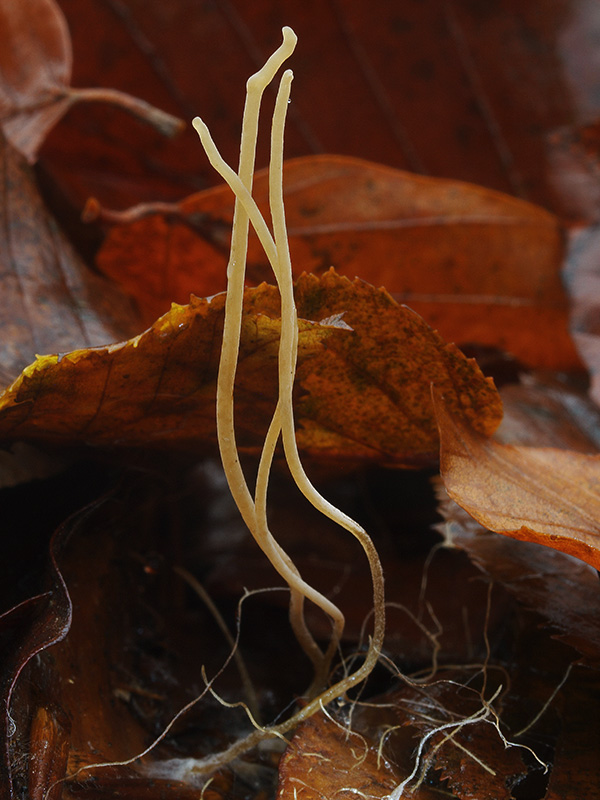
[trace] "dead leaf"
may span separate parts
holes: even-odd
[[[441,483],[438,494],[440,515],[445,519],[440,529],[448,545],[465,550],[473,563],[496,583],[501,585],[525,607],[534,611],[540,618],[540,624],[549,627],[557,638],[579,651],[583,658],[583,663],[594,668],[600,667],[600,620],[594,610],[600,605],[600,587],[597,572],[583,562],[557,550],[531,542],[522,541],[517,544],[511,539],[486,530],[448,496]]]
[[[331,271],[319,279],[310,275],[297,281],[296,298],[299,313],[303,318],[321,319],[340,314],[356,335],[328,340],[322,358],[308,363],[298,376],[303,389],[309,392],[298,404],[300,426],[298,433],[298,442],[309,454],[339,458],[356,458],[397,465],[414,466],[435,462],[438,456],[432,450],[437,440],[432,427],[431,407],[425,399],[424,386],[439,379],[450,389],[458,412],[467,416],[479,430],[494,431],[500,421],[501,403],[492,382],[482,376],[474,361],[466,359],[454,345],[447,344],[410,309],[396,304],[388,294],[360,281],[352,283]],[[355,397],[359,403],[349,405],[349,397]]]
[[[445,389],[454,409],[467,416],[480,430],[491,433],[500,421],[501,403],[492,382],[482,376],[474,361],[466,359],[454,345],[448,345],[413,312],[396,304],[385,291],[329,273],[321,278],[303,275],[296,284],[296,300],[301,320],[297,392],[298,444],[313,456],[415,466],[437,461],[437,432],[429,392],[431,380]],[[194,450],[215,440],[215,387],[224,309],[224,294],[205,300],[193,298],[189,306],[176,306],[142,335],[121,344],[38,358],[2,396],[0,437],[5,440],[21,439],[66,444],[84,443],[108,446],[182,448]],[[277,355],[279,339],[279,295],[276,288],[265,284],[247,292],[236,393],[239,447],[257,453],[272,413],[277,383]],[[342,313],[346,328],[331,326],[329,318]]]
[[[389,706],[367,715],[359,708],[353,716],[351,722],[342,715],[335,717],[329,712],[316,714],[299,727],[280,763],[277,800],[294,800],[298,797],[313,800],[338,797],[343,800],[360,796],[385,800],[408,773],[410,766],[403,770],[378,752],[380,737],[388,726],[392,728],[397,722],[395,710]],[[410,796],[418,800],[440,800],[444,795],[435,789],[422,785]],[[407,753],[412,749],[411,737],[404,735]]]
[[[599,219],[598,210],[600,199],[599,181],[600,173],[599,144],[599,134],[600,126],[598,120],[582,122],[582,117],[573,124],[564,126],[550,132],[547,137],[547,147],[549,159],[549,171],[556,189],[563,192],[576,225],[584,221],[588,224],[597,225]],[[592,108],[590,113],[597,113],[597,109]]]
[[[48,133],[73,104],[81,100],[108,102],[122,107],[167,135],[172,135],[181,129],[181,122],[141,101],[117,91],[97,89],[78,90],[70,88],[72,61],[71,41],[65,17],[54,0],[20,0],[16,3],[9,0],[0,2],[0,34],[3,44],[0,60],[0,119],[6,138],[31,162],[36,161],[38,151]]]
[[[473,671],[457,669],[439,672],[431,683],[405,685],[367,702],[350,707],[315,715],[298,729],[280,764],[280,782],[277,800],[286,800],[304,795],[309,800],[327,798],[361,796],[384,798],[406,780],[402,796],[431,800],[448,796],[465,800],[509,800],[512,788],[527,771],[518,748],[506,748],[482,702],[479,692],[462,683],[473,682]],[[435,771],[441,771],[441,782]],[[427,773],[425,781],[419,779]]]
[[[162,498],[154,485],[154,494],[135,494],[140,504],[131,503],[132,495],[104,498],[68,520],[54,537],[51,552],[55,574],[54,584],[29,634],[24,636],[5,667],[12,681],[15,730],[3,738],[10,765],[7,772],[2,764],[2,799],[26,796],[32,800],[58,800],[66,790],[78,797],[97,792],[132,795],[139,798],[198,798],[202,780],[181,781],[174,773],[166,777],[146,775],[140,761],[79,772],[85,766],[129,759],[144,751],[178,709],[195,696],[189,684],[174,688],[170,661],[163,642],[162,615],[174,613],[171,605],[157,609],[149,622],[147,593],[159,583],[152,571],[145,572],[143,557],[137,547],[147,548],[155,529],[140,522],[139,508],[156,509]],[[225,796],[229,781],[223,772],[212,783],[213,799]],[[156,650],[163,660],[147,647],[150,629],[155,634]],[[146,765],[160,760],[160,747],[146,759]],[[209,729],[216,714],[208,708],[204,723]],[[187,649],[200,659],[198,644],[188,641]],[[206,632],[201,637],[207,647],[210,640]],[[146,686],[150,674],[154,682]]]
[[[473,679],[468,670],[440,671],[432,684],[422,687],[408,687],[397,694],[397,714],[402,724],[414,726],[422,737],[427,737],[427,746],[423,749],[421,770],[427,764],[441,773],[442,780],[447,783],[454,795],[462,800],[511,800],[513,786],[527,773],[518,747],[506,747],[493,722],[493,715],[486,714],[480,693],[469,684]],[[438,732],[438,728],[445,725],[453,726]],[[396,751],[392,744],[391,752]]]
[[[486,528],[522,540],[538,542],[578,557],[600,569],[600,457],[560,449],[502,445],[476,432],[463,421],[454,417],[445,405],[442,393],[436,393],[435,404],[441,440],[440,471],[448,494],[472,516]]]
[[[31,161],[35,160],[36,154],[47,133],[67,110],[70,101],[64,90],[70,82],[72,63],[71,42],[65,17],[54,0],[21,0],[17,3],[4,0],[0,5],[0,34],[3,44],[0,54],[0,119],[7,139]]]
[[[119,340],[139,330],[139,323],[127,298],[105,279],[92,273],[84,264],[43,204],[29,166],[7,141],[2,140],[0,157],[3,176],[0,198],[4,211],[0,235],[0,249],[2,264],[0,318],[3,334],[3,347],[0,359],[0,382],[6,386],[38,353],[68,351],[78,347],[91,347]]]
[[[420,314],[448,340],[492,345],[510,352],[526,363],[556,369],[576,369],[581,365],[568,331],[566,298],[560,280],[562,241],[558,220],[543,209],[499,193],[468,184],[418,176],[374,164],[337,156],[318,156],[285,162],[284,189],[292,262],[296,275],[304,271],[321,274],[333,265],[338,273],[358,277],[385,288]],[[191,196],[167,211],[152,214],[152,205],[122,214],[127,223],[113,226],[98,255],[98,267],[135,298],[148,325],[174,301],[185,302],[190,292],[207,295],[224,289],[233,206],[230,189],[225,186]],[[270,267],[255,236],[249,246],[248,282],[255,283],[270,279]],[[254,195],[263,213],[268,213],[268,173],[264,171],[255,176]]]
[[[466,2],[391,4],[385,2],[319,5],[271,0],[198,5],[188,1],[130,0],[100,4],[91,0],[61,0],[73,34],[77,85],[107,84],[142,97],[187,119],[199,113],[207,120],[226,159],[234,164],[238,154],[238,128],[245,80],[278,45],[283,24],[293,27],[301,41],[290,65],[296,74],[286,146],[288,157],[319,153],[336,153],[381,162],[397,168],[477,183],[521,196],[573,217],[596,207],[597,183],[588,196],[554,158],[549,134],[561,128],[586,122],[598,115],[598,25],[594,6],[582,0],[560,0],[553,5],[537,0],[516,6],[507,0],[486,4]],[[175,148],[127,123],[92,110],[64,119],[44,155],[51,170],[80,207],[91,193],[108,206],[124,208],[138,202],[178,197],[216,183],[210,167],[203,161],[191,128]],[[108,122],[108,138],[96,144],[96,159],[91,165],[85,146],[90,131]],[[257,166],[267,166],[267,137],[262,138]]]
[[[560,378],[541,374],[530,374],[523,377],[521,384],[507,384],[500,389],[504,413],[502,422],[495,434],[495,440],[503,444],[548,447],[576,451],[587,454],[600,450],[600,410],[584,392],[578,391]]]
[[[575,344],[590,374],[590,395],[597,405],[600,406],[600,278],[598,266],[600,262],[600,229],[598,225],[592,225],[583,229],[575,229],[570,233],[565,274],[565,281],[570,298],[571,312],[571,326]]]

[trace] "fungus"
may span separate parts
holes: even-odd
[[[227,269],[227,291],[222,345],[217,384],[217,432],[221,459],[232,496],[247,526],[260,547],[290,588],[290,621],[297,639],[314,666],[315,676],[309,691],[312,701],[285,723],[265,730],[273,734],[281,734],[367,677],[379,658],[383,641],[385,623],[383,576],[377,551],[364,529],[323,497],[311,483],[301,463],[296,442],[292,396],[297,356],[298,326],[283,200],[283,154],[284,128],[293,74],[288,69],[280,80],[271,126],[271,153],[269,171],[269,201],[272,223],[272,234],[251,195],[260,107],[264,92],[281,66],[294,50],[297,37],[287,26],[283,31],[283,42],[259,71],[249,78],[242,124],[239,165],[237,174],[222,158],[204,122],[198,117],[192,120],[210,162],[234,192],[235,200],[230,256]],[[368,650],[360,667],[315,697],[325,687],[332,659],[338,647],[344,625],[344,615],[333,603],[303,580],[296,566],[271,533],[267,520],[267,495],[269,475],[279,437],[291,474],[299,489],[315,508],[350,532],[358,539],[368,559],[373,583],[374,627]],[[253,225],[273,271],[281,296],[281,328],[278,361],[279,388],[276,407],[264,442],[253,495],[243,473],[236,444],[234,421],[234,386],[243,312],[243,297],[249,223]],[[310,600],[331,618],[333,633],[324,652],[310,633],[304,617],[304,600]]]

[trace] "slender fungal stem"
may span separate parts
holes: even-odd
[[[374,623],[373,636],[361,667],[321,693],[285,723],[262,730],[235,744],[221,756],[227,760],[252,747],[265,734],[282,735],[330,701],[341,696],[368,676],[380,657],[385,627],[384,581],[379,557],[371,540],[362,527],[326,500],[312,485],[301,464],[296,441],[293,408],[293,386],[297,362],[298,328],[282,189],[284,127],[292,77],[289,69],[282,77],[272,122],[269,196],[273,230],[272,235],[251,194],[260,101],[266,86],[295,45],[295,34],[285,27],[283,44],[256,75],[249,79],[242,131],[239,175],[222,159],[205,124],[198,117],[193,122],[212,165],[227,181],[236,196],[222,349],[217,388],[217,429],[223,466],[235,501],[252,534],[277,570],[287,580],[292,593],[290,616],[296,636],[315,667],[315,687],[324,683],[343,631],[344,619],[340,609],[303,581],[293,563],[273,537],[268,527],[266,506],[268,479],[278,439],[282,437],[285,455],[296,484],[313,506],[354,535],[362,546],[368,559],[373,583]],[[243,310],[243,293],[249,221],[253,225],[272,267],[281,295],[281,332],[279,354],[279,398],[263,447],[253,499],[242,471],[235,442],[233,393]],[[303,605],[306,597],[329,614],[333,624],[333,636],[325,653],[318,647],[305,623]]]
[[[233,396],[243,310],[243,296],[249,219],[256,229],[270,262],[276,267],[278,262],[275,244],[266,224],[250,194],[252,184],[260,105],[265,88],[272,80],[276,71],[293,50],[296,42],[295,34],[288,28],[283,28],[283,45],[269,59],[263,68],[248,80],[241,139],[239,173],[235,173],[221,157],[206,126],[201,119],[195,118],[193,122],[212,165],[230,185],[236,196],[230,256],[227,273],[228,280],[222,348],[217,384],[217,433],[222,462],[232,495],[248,528],[277,571],[289,585],[292,593],[290,613],[293,628],[300,644],[319,672],[323,673],[323,655],[305,624],[302,597],[309,599],[331,617],[343,623],[343,617],[337,607],[302,579],[292,561],[272,537],[267,524],[266,509],[257,517],[256,506],[249,489],[240,464],[235,437]],[[267,477],[279,431],[278,421],[267,439],[256,489],[258,495],[266,494]]]

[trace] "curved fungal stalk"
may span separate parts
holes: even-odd
[[[302,579],[292,561],[273,537],[268,527],[266,507],[269,474],[278,440],[282,436],[285,456],[295,481],[302,492],[317,509],[349,531],[359,540],[369,560],[374,591],[374,633],[362,666],[328,689],[285,723],[267,730],[275,734],[283,733],[366,677],[377,662],[383,642],[385,619],[382,570],[376,550],[366,532],[355,522],[321,496],[309,481],[301,463],[296,442],[292,398],[297,357],[298,329],[282,190],[284,127],[292,78],[291,70],[286,71],[281,80],[272,121],[269,197],[273,228],[272,235],[251,194],[260,103],[265,89],[279,67],[295,48],[296,36],[290,28],[283,28],[283,44],[247,83],[247,97],[243,120],[238,174],[223,160],[205,124],[197,117],[193,123],[211,163],[229,185],[236,197],[232,235],[223,339],[217,387],[217,431],[222,462],[232,495],[249,529],[263,551],[291,588],[290,619],[296,636],[315,667],[314,691],[324,685],[344,627],[344,617],[337,607]],[[253,498],[243,474],[235,441],[233,394],[243,309],[243,293],[249,221],[253,225],[272,267],[281,294],[281,334],[279,352],[279,393],[277,405],[263,447]],[[332,618],[333,637],[324,653],[316,643],[304,621],[304,599],[314,603]]]
[[[343,628],[343,616],[337,607],[303,580],[294,564],[270,534],[266,519],[266,508],[259,517],[240,464],[235,438],[233,394],[241,328],[244,284],[249,218],[259,235],[271,264],[277,265],[275,245],[265,222],[251,197],[259,114],[263,94],[278,69],[293,51],[297,39],[291,28],[284,28],[282,44],[261,69],[248,80],[243,120],[238,174],[234,172],[222,159],[205,124],[197,117],[193,122],[211,163],[230,185],[236,195],[230,256],[227,270],[228,288],[226,299],[222,349],[217,384],[217,433],[221,458],[230,490],[246,524],[260,547],[278,572],[290,586],[291,593],[290,616],[292,626],[300,644],[313,663],[316,673],[323,674],[327,671],[323,654],[304,623],[303,598],[308,598],[325,612],[334,622],[334,630],[339,633]],[[276,432],[273,451],[280,431],[276,419],[271,436],[267,436],[265,445],[267,453],[272,435]],[[264,476],[267,459],[262,459]]]
[[[372,646],[379,653],[383,644],[385,624],[384,578],[379,556],[369,536],[361,526],[330,503],[316,490],[306,474],[299,456],[295,432],[293,405],[293,387],[297,358],[298,336],[297,311],[294,298],[292,271],[283,197],[283,145],[285,118],[289,95],[290,73],[287,95],[284,90],[285,74],[277,99],[273,116],[271,139],[271,158],[269,170],[269,199],[278,264],[274,270],[281,298],[281,333],[279,353],[279,391],[278,408],[281,416],[283,445],[287,464],[298,488],[315,508],[355,536],[361,545],[368,559],[373,584],[374,630]],[[328,664],[334,654],[337,643],[334,635],[325,659]]]

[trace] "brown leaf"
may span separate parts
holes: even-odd
[[[600,605],[600,586],[597,573],[586,564],[565,554],[532,542],[515,542],[509,538],[487,531],[459,506],[449,498],[444,488],[440,486],[438,509],[445,521],[440,528],[450,546],[458,547],[466,551],[473,563],[495,582],[500,584],[524,606],[536,612],[541,617],[543,624],[555,631],[555,636],[581,653],[586,664],[596,668],[600,665],[600,618],[592,611]]]
[[[445,404],[442,394],[436,392],[435,404],[441,440],[441,475],[449,495],[471,515],[486,528],[522,540],[538,542],[578,557],[600,569],[600,457],[564,450],[503,445],[478,433],[462,420],[455,417]]]
[[[37,152],[47,133],[68,108],[69,100],[65,92],[71,77],[72,58],[71,43],[66,21],[62,12],[53,0],[21,0],[17,3],[4,0],[0,5],[0,36],[3,44],[0,53],[0,119],[7,139],[31,161],[35,160]]]
[[[299,316],[313,321],[300,322],[300,353],[297,386],[298,441],[301,448],[315,456],[415,466],[437,461],[438,440],[429,387],[431,380],[445,389],[454,409],[467,416],[480,430],[491,433],[500,421],[501,403],[492,382],[482,376],[474,361],[466,359],[454,345],[448,345],[413,312],[396,304],[385,291],[329,273],[321,278],[302,276],[295,287]],[[193,298],[189,306],[176,306],[145,333],[119,345],[38,358],[3,395],[0,419],[0,438],[116,446],[182,447],[193,450],[215,439],[215,386],[224,308],[223,294],[208,300]],[[279,296],[275,287],[264,285],[246,292],[246,308],[237,381],[238,444],[243,448],[256,451],[270,419],[277,385],[276,363],[279,338]],[[340,313],[352,331],[327,321]]]
[[[570,370],[581,366],[568,331],[566,300],[560,280],[562,241],[557,219],[542,209],[502,194],[468,184],[418,176],[374,164],[340,156],[318,156],[285,162],[284,189],[292,262],[296,276],[305,270],[321,274],[333,265],[337,272],[383,286],[418,312],[448,340],[494,345],[533,365]],[[98,255],[99,268],[135,297],[149,325],[173,300],[184,303],[190,292],[206,295],[225,289],[225,269],[233,206],[230,188],[223,186],[187,198],[169,212],[147,215],[152,206],[127,213],[133,221],[112,228]],[[248,279],[252,284],[269,279],[270,269],[256,237],[250,238]],[[255,176],[254,196],[264,213],[268,213],[268,174],[264,170]]]
[[[86,797],[97,792],[109,796],[121,794],[141,798],[197,798],[202,787],[192,777],[188,784],[166,770],[167,777],[146,775],[140,761],[79,772],[83,767],[133,758],[146,749],[178,709],[195,696],[195,687],[180,685],[171,673],[175,659],[165,657],[163,615],[176,613],[165,603],[149,623],[148,608],[149,585],[157,592],[151,569],[145,572],[143,552],[158,529],[140,522],[140,510],[160,507],[160,491],[153,494],[136,494],[136,500],[111,497],[92,505],[66,522],[54,540],[52,555],[60,566],[60,583],[39,619],[34,634],[25,639],[25,645],[39,656],[20,677],[11,710],[18,722],[14,737],[7,739],[12,766],[15,797],[26,796],[32,800],[59,800],[68,785],[70,794]],[[151,656],[147,649],[151,633],[164,660]],[[222,780],[217,775],[213,797],[221,797]],[[206,631],[199,632],[206,649],[211,639]],[[161,758],[151,749],[146,766]],[[188,643],[187,651],[199,658],[195,643]]]
[[[327,4],[265,0],[198,5],[190,0],[123,0],[107,4],[86,0],[60,0],[73,32],[77,84],[87,85],[107,84],[141,96],[188,119],[198,112],[207,120],[228,162],[235,163],[238,152],[238,126],[245,80],[278,45],[282,25],[292,25],[300,39],[291,64],[296,74],[286,147],[289,157],[318,153],[341,153],[423,173],[480,183],[576,216],[597,207],[597,180],[590,181],[591,197],[554,156],[550,132],[598,116],[596,19],[595,6],[580,0],[559,0],[550,7],[542,0],[518,4],[504,0],[486,4],[459,0],[443,3],[338,2]],[[110,136],[97,144],[97,160],[91,165],[84,148],[86,134],[99,124],[99,110],[92,114],[77,113],[63,122],[46,153],[54,171],[82,206],[89,193],[100,197],[104,204],[122,208],[145,200],[173,198],[216,183],[210,168],[201,158],[191,129],[179,147],[168,147],[118,118],[108,119]],[[258,167],[267,166],[266,136],[260,144]]]
[[[361,795],[371,797],[388,797],[393,789],[406,780],[402,796],[433,799],[448,796],[469,800],[510,800],[512,786],[527,772],[517,748],[506,748],[484,707],[479,692],[467,684],[473,681],[473,671],[455,669],[438,673],[430,684],[403,686],[366,703],[364,707],[359,703],[349,712],[317,714],[300,726],[281,762],[278,800],[291,800],[302,792],[310,800]],[[442,788],[432,776],[431,768],[441,771]],[[420,776],[426,773],[426,782],[420,782]]]
[[[397,712],[402,724],[415,726],[421,735],[429,737],[422,756],[425,763],[429,760],[455,795],[462,800],[509,800],[512,796],[511,788],[526,771],[518,747],[507,748],[489,716],[461,726],[460,721],[473,719],[482,714],[483,704],[479,692],[469,686],[469,671],[454,670],[437,674],[435,682],[422,688],[410,687],[397,694]],[[440,726],[453,723],[455,727],[436,732]]]
[[[299,376],[302,387],[310,392],[298,403],[301,425],[297,441],[311,454],[353,459],[360,454],[363,459],[398,465],[416,466],[437,461],[435,432],[431,406],[426,398],[426,386],[439,380],[450,389],[456,410],[468,417],[479,430],[491,432],[498,426],[501,413],[501,403],[491,380],[483,378],[474,360],[467,360],[453,344],[447,344],[410,309],[397,305],[385,290],[378,290],[358,280],[352,283],[331,271],[319,279],[310,275],[298,280],[296,294],[299,313],[303,318],[320,319],[341,313],[356,335],[328,340],[322,358],[309,363]]]
[[[102,89],[70,89],[72,58],[71,42],[66,21],[61,10],[53,0],[21,0],[17,3],[4,0],[0,5],[0,34],[3,44],[0,60],[0,119],[7,139],[31,162],[36,161],[38,151],[48,133],[73,104],[81,100],[106,102],[120,106],[166,135],[173,135],[182,128],[181,121],[152,107],[146,103],[118,91]]]
[[[600,449],[600,409],[583,393],[550,375],[527,375],[526,382],[519,384],[507,384],[500,389],[504,413],[502,422],[495,434],[495,439],[503,444],[551,447],[563,450],[572,450],[587,454]]]
[[[0,322],[3,332],[3,349],[0,358],[0,382],[6,385],[39,353],[63,351],[106,344],[134,333],[139,326],[128,300],[105,279],[90,272],[81,260],[44,206],[29,166],[7,141],[0,140],[2,178],[0,201],[3,207],[3,223],[0,229],[0,250],[2,262],[2,300],[0,306]]]
[[[300,726],[280,763],[277,800],[295,800],[299,796],[308,800],[320,800],[337,797],[341,800],[363,796],[385,799],[407,774],[410,768],[400,769],[387,758],[378,754],[379,741],[387,726],[393,726],[397,721],[394,709],[387,707],[366,715],[358,708],[350,723],[342,718],[335,719],[329,712],[316,714]],[[438,800],[444,794],[426,786],[422,786],[410,795],[417,800]],[[410,737],[405,736],[404,741],[409,738],[408,753],[412,747]]]

